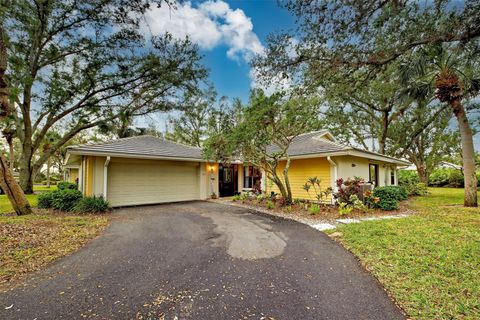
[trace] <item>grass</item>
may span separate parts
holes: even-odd
[[[365,267],[375,275],[411,319],[478,319],[480,314],[480,208],[463,208],[463,189],[431,188],[429,196],[415,198],[408,205],[419,213],[408,218],[365,222],[357,224],[343,225],[337,229],[342,235],[337,239],[347,248],[357,255]]]
[[[108,223],[106,216],[54,214],[39,210],[36,214],[25,216],[0,215],[0,287],[7,286],[15,279],[29,272],[37,270],[52,261],[76,250],[100,233]]]
[[[27,198],[29,202],[32,207],[36,207],[38,203],[38,193],[56,190],[57,187],[52,185],[49,189],[45,186],[41,185],[39,186],[34,186],[34,192],[37,194],[26,195]],[[0,195],[0,213],[9,213],[13,211],[13,209],[11,205],[9,200],[6,195]]]

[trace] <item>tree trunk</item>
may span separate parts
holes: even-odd
[[[22,190],[17,182],[15,181],[12,173],[8,167],[6,161],[0,153],[0,186],[7,196],[10,201],[15,212],[19,215],[26,215],[32,213],[31,207]]]
[[[288,173],[291,161],[289,157],[288,156],[284,170],[284,177],[286,193],[285,202],[288,205],[292,204],[292,193],[290,184],[288,176]]]
[[[8,167],[5,159],[1,153],[0,156],[0,186],[7,196],[10,201],[15,212],[19,215],[29,214],[32,212],[30,205],[18,183],[14,179],[12,171]],[[10,114],[12,109],[8,98],[9,94],[9,89],[5,77],[7,66],[8,55],[6,43],[6,35],[2,26],[0,23],[0,120],[4,120]]]
[[[10,138],[7,140],[9,147],[9,167],[12,172],[13,172],[14,168],[14,147],[13,140],[14,139]]]
[[[426,167],[424,163],[421,163],[416,165],[419,178],[420,182],[425,184],[428,185],[429,175],[427,171]]]
[[[46,176],[47,182],[47,188],[50,188],[51,187],[50,176],[50,158],[47,162],[47,172]]]
[[[25,194],[33,194],[33,187],[34,173],[32,169],[25,159],[22,159],[21,163],[20,164],[20,185],[23,190]]]
[[[472,131],[467,118],[465,110],[460,100],[461,99],[454,99],[450,104],[457,119],[461,136],[462,149],[463,167],[465,188],[464,191],[464,206],[469,207],[478,207],[477,198],[477,181],[475,169],[475,156]]]

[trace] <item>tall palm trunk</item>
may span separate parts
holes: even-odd
[[[475,154],[473,140],[473,134],[467,118],[465,110],[460,99],[456,99],[449,102],[457,119],[461,136],[462,149],[463,167],[465,188],[464,205],[467,207],[478,207],[477,192],[477,181],[475,169]]]

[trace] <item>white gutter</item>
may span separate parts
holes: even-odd
[[[108,171],[108,166],[111,159],[111,157],[109,156],[107,156],[104,166],[104,173],[103,194],[104,199],[107,200],[107,189]]]
[[[333,183],[332,190],[335,192],[339,191],[337,189],[336,182],[338,178],[338,167],[336,163],[332,160],[330,156],[327,156],[327,161],[332,165],[334,170],[333,171]],[[332,205],[334,202],[333,196],[332,195]]]

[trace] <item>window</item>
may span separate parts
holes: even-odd
[[[259,188],[260,188],[261,180],[261,173],[259,169],[252,166],[245,166],[244,169],[244,188],[252,188],[255,186]]]
[[[378,186],[378,165],[376,164],[370,164],[369,167],[369,182],[373,184],[375,187]]]
[[[395,185],[395,170],[394,168],[390,168],[390,183],[391,185]]]

